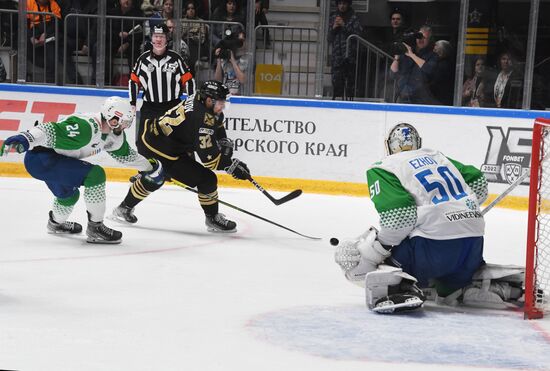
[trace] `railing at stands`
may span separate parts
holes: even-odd
[[[6,71],[6,81],[12,82],[16,80],[15,74],[16,76],[17,41],[16,37],[17,33],[16,31],[17,27],[17,10],[4,9],[0,9],[0,60]],[[1,78],[0,82],[2,82]]]
[[[259,39],[254,38],[255,47],[253,60],[258,64],[282,66],[281,87],[280,94],[289,97],[315,97],[315,85],[316,63],[319,37],[318,30],[311,28],[270,25],[258,25],[255,30],[255,36],[261,34]]]
[[[391,102],[395,102],[395,95],[396,81],[393,77],[389,67],[393,61],[393,57],[371,43],[357,35],[351,35],[347,38],[346,47],[346,58],[348,71],[348,75],[345,84],[344,95],[343,99],[348,99]]]
[[[27,34],[27,62],[31,63],[31,69],[27,64],[27,81],[41,83],[58,84],[59,45],[60,41],[59,36],[59,29],[58,18],[56,18],[54,13],[48,12],[29,12],[26,14],[33,15],[37,15],[41,16],[39,21],[42,26],[37,29],[46,30],[42,33],[33,34],[33,28],[37,27],[36,25],[32,28],[26,30]],[[48,28],[46,16],[50,16],[54,24],[53,35],[51,32],[51,27]]]
[[[107,23],[105,61],[105,85],[114,88],[127,88],[129,74],[138,56],[150,47],[151,27],[154,27],[153,21],[160,23],[167,20],[163,19],[152,19],[148,17],[134,17],[106,16]],[[83,14],[70,14],[65,17],[64,32],[64,47],[63,60],[68,62],[63,67],[64,84],[85,85],[95,85],[96,64],[98,52],[95,48],[97,31],[94,23],[98,16]],[[184,18],[181,22],[182,27],[181,54],[190,67],[197,81],[201,82],[214,78],[216,63],[214,52],[215,47],[222,38],[225,29],[239,27],[244,30],[242,23],[232,22],[196,20],[188,20]],[[188,30],[198,27],[199,35],[193,34]],[[124,51],[117,47],[126,43],[129,44]],[[173,49],[175,41],[170,40],[169,48]],[[229,38],[238,36],[232,34]]]

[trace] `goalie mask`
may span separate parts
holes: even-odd
[[[111,129],[118,129],[122,130],[131,127],[134,116],[132,108],[128,100],[120,97],[108,97],[104,103],[101,109],[102,118],[106,120],[108,124]],[[110,121],[114,118],[118,118],[118,121],[116,125],[113,125]]]
[[[421,138],[418,132],[412,125],[405,123],[399,123],[390,131],[386,140],[386,149],[388,156],[400,152],[405,151],[416,150],[421,148]]]

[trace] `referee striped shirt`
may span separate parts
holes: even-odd
[[[155,103],[162,103],[172,101],[178,99],[184,91],[189,95],[193,94],[196,88],[194,80],[189,68],[180,55],[172,50],[167,50],[163,55],[157,56],[151,51],[144,52],[137,60],[131,73],[129,82],[130,100],[131,105],[135,105],[137,100],[138,93],[140,88],[144,91],[143,98],[144,102]]]

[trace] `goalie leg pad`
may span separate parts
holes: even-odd
[[[485,264],[477,270],[473,277],[472,284],[463,290],[463,304],[470,306],[501,309],[507,307],[506,302],[517,301],[523,294],[523,288],[525,268],[520,266],[509,265]]]
[[[423,293],[416,285],[417,280],[412,276],[402,271],[402,269],[393,267],[386,265],[380,265],[378,270],[366,273],[365,283],[366,303],[368,308],[378,313],[393,313],[420,308],[425,300]]]
[[[521,266],[511,265],[485,264],[478,269],[473,276],[472,280],[476,281],[493,280],[491,281],[497,280],[512,283],[518,283],[523,286],[524,279],[525,273],[525,268]]]

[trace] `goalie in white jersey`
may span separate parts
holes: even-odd
[[[37,123],[32,129],[7,138],[0,149],[0,156],[8,154],[13,147],[19,153],[26,152],[24,163],[26,169],[32,177],[44,181],[55,197],[47,226],[48,232],[58,234],[73,234],[82,232],[82,225],[67,220],[80,196],[79,187],[84,185],[84,197],[88,214],[87,241],[91,243],[121,243],[122,233],[103,225],[106,198],[105,189],[106,176],[103,167],[81,160],[104,150],[120,163],[140,170],[148,181],[162,183],[162,166],[155,160],[149,161],[130,147],[123,131],[131,125],[133,118],[133,112],[127,100],[117,97],[110,97],[104,102],[100,113],[82,114],[74,114],[59,122]]]
[[[414,309],[422,306],[425,298],[419,287],[435,287],[439,295],[444,297],[470,284],[474,274],[483,264],[483,239],[485,223],[479,207],[488,196],[487,182],[480,170],[449,158],[438,151],[421,147],[421,139],[417,131],[412,125],[400,123],[391,130],[386,141],[388,156],[382,160],[373,164],[367,173],[370,196],[380,217],[380,231],[372,227],[357,240],[344,242],[336,248],[335,260],[344,271],[348,280],[366,286],[367,306],[378,312],[390,312]]]

